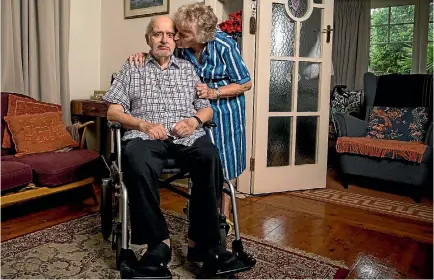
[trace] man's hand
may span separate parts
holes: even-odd
[[[146,133],[147,134],[153,139],[156,140],[166,140],[168,137],[165,128],[160,124],[155,124],[143,122],[142,121],[139,125],[139,130]]]
[[[135,65],[136,66],[143,66],[147,54],[145,53],[136,53],[136,54],[129,57],[129,59],[128,59],[131,66]]]
[[[175,125],[172,129],[172,134],[177,137],[183,138],[192,135],[192,134],[199,124],[197,120],[194,118],[189,118],[178,122]]]
[[[215,90],[208,87],[207,84],[203,83],[199,83],[201,84],[197,84],[196,89],[197,93],[199,98],[204,99],[216,99],[217,97]]]

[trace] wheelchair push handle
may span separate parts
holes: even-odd
[[[107,124],[110,129],[121,129],[122,127],[122,126],[119,122],[111,121],[107,121]]]

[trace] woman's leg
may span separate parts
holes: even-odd
[[[224,205],[223,214],[227,217],[225,218],[230,218],[231,212],[231,208],[232,204],[231,203],[231,199],[229,195],[225,193],[222,198],[223,200],[224,198]],[[236,182],[237,178],[230,180],[234,187],[236,186]],[[229,187],[225,182],[225,187],[229,188]]]

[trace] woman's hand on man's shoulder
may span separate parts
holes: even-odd
[[[131,66],[143,66],[144,64],[144,62],[148,54],[144,52],[140,52],[133,55],[129,56],[128,60]]]

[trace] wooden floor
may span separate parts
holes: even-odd
[[[264,196],[251,196],[237,201],[240,220],[240,228],[243,233],[262,238],[281,246],[288,246],[300,249],[333,259],[342,261],[351,269],[348,278],[433,278],[433,228],[431,223],[413,221],[406,219],[382,215],[377,215],[359,209],[292,196],[289,192]],[[20,206],[2,209],[2,232],[1,237],[3,241],[97,211],[98,207],[93,205],[92,199],[88,198],[87,189],[82,189],[27,203],[26,207]],[[185,199],[165,190],[161,190],[161,204],[163,208],[180,212],[185,205]],[[358,187],[353,185],[346,191],[402,201],[413,202],[407,197]],[[333,172],[328,175],[327,187],[344,190],[335,178]],[[432,205],[432,198],[422,200],[424,205]]]

